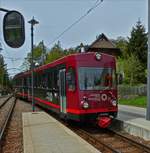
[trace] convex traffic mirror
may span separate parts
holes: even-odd
[[[23,17],[19,12],[15,11],[9,11],[4,17],[3,23],[4,39],[8,46],[12,47],[13,48],[17,48],[21,47],[24,43],[25,39],[25,32],[24,19]]]

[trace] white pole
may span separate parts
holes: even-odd
[[[148,62],[147,66],[148,70],[147,83],[147,106],[146,119],[149,120],[150,120],[150,0],[148,0],[148,55],[147,64]]]

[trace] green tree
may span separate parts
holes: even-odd
[[[64,55],[68,56],[67,55],[78,53],[76,52],[78,51],[74,48],[68,48],[70,49],[65,49],[64,51]]]
[[[0,55],[0,88],[2,89],[3,87],[3,89],[8,87],[9,85],[9,76],[7,70],[6,63],[5,65],[4,59],[2,55]]]
[[[58,43],[54,45],[47,55],[47,57],[45,62],[46,64],[53,61],[58,59],[64,56],[65,56],[65,52],[63,50],[60,45],[60,42],[58,42]]]
[[[133,85],[138,84],[144,82],[140,79],[143,78],[145,78],[145,73],[141,70],[143,70],[143,68],[138,58],[134,54],[130,54],[132,55],[128,56],[127,61],[126,59],[124,67],[125,73],[126,77],[125,75],[127,81],[128,81],[130,85]]]
[[[26,71],[30,69],[30,62],[28,58],[24,58],[24,60],[21,66],[20,65],[20,69],[23,71]]]
[[[130,84],[130,85],[138,83],[146,83],[146,77],[147,59],[147,48],[148,50],[147,41],[148,41],[147,34],[145,31],[145,28],[139,20],[133,28],[132,27],[131,35],[127,40],[121,37],[118,38],[115,43],[116,43],[117,47],[121,49],[122,53],[122,55],[120,59],[118,59],[118,64],[119,66],[118,68],[119,72],[121,67],[121,71],[124,73],[125,77],[125,82]]]
[[[127,52],[127,46],[128,42],[126,38],[119,36],[121,37],[118,37],[115,41],[114,39],[114,43],[115,43],[117,48],[119,48],[121,52],[121,57],[122,55],[125,59],[128,55]]]
[[[47,47],[45,46],[43,41],[42,41],[37,45],[38,46],[34,45],[33,54],[33,61],[36,66],[36,63],[38,63],[38,65],[43,65],[45,61],[46,57]],[[31,53],[30,51],[27,55],[27,56],[24,60],[23,64],[21,65],[21,69],[23,69],[25,71],[30,69],[30,64],[31,66],[30,62],[31,64]]]
[[[5,71],[5,67],[4,60],[2,55],[0,55],[0,82],[1,86],[3,86],[4,78]]]
[[[145,27],[142,24],[140,20],[136,23],[136,26],[132,28],[131,35],[128,39],[127,51],[129,55],[132,54],[136,55],[136,56],[142,65],[144,69],[147,67],[147,51],[148,47],[147,42],[148,41],[147,34],[145,31]]]
[[[145,78],[146,75],[144,70],[144,73],[143,70],[142,72],[143,68],[138,58],[133,54],[129,55],[131,56],[127,56],[127,58],[121,58],[123,57],[118,58],[117,63],[117,69],[118,73],[124,74],[124,83],[129,84],[132,86],[133,85],[139,84],[142,83],[143,79],[141,81],[141,78]]]

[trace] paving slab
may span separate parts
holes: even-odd
[[[24,153],[101,153],[91,145],[77,135],[69,129],[62,124],[60,123],[52,117],[47,114],[48,113],[42,112],[30,112],[26,113],[23,113],[23,137]]]
[[[132,106],[119,105],[119,112],[118,117],[113,123],[111,127],[111,128],[119,130],[123,130],[135,136],[138,136],[145,139],[146,140],[150,140],[150,121],[148,121],[145,119],[146,109]]]
[[[150,140],[150,121],[148,121],[142,118],[137,118],[132,120],[126,121],[124,123],[124,130],[129,133],[134,135],[137,136],[144,138],[146,140]]]

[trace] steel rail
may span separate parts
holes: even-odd
[[[14,109],[16,102],[16,98],[15,98],[12,105],[11,106],[6,117],[5,121],[3,122],[2,129],[0,131],[0,153],[2,149],[2,139],[4,135],[5,130],[8,124],[9,120],[10,119]]]
[[[80,133],[81,138],[83,134],[87,136],[88,136],[87,139],[88,140],[90,141],[91,140],[95,142],[95,144],[99,144],[103,146],[101,148],[104,150],[108,150],[112,152],[113,153],[122,153],[116,149],[115,149],[109,145],[108,145],[101,141],[97,138],[91,135],[87,132],[84,130],[80,129],[76,129],[77,131],[76,132],[78,135]],[[70,129],[74,131],[75,129],[71,128],[73,127],[70,128],[69,126]],[[102,151],[101,149],[100,151]]]
[[[98,144],[98,143],[102,145],[104,147],[100,147],[106,150],[107,149],[108,151],[108,149],[113,153],[121,153],[123,152],[119,151],[118,150],[113,148],[112,146],[108,145],[105,143],[101,141],[97,138],[96,137],[91,135],[90,133],[85,130],[78,128],[74,127],[71,125],[65,124],[67,123],[63,121],[58,118],[58,116],[56,117],[53,113],[53,117],[59,121],[67,127],[73,131],[77,134],[84,137],[83,134],[88,136],[88,138],[86,137],[88,140],[92,140],[96,143],[94,144]],[[122,137],[120,138],[124,139],[130,143],[132,143],[132,145],[137,147],[138,148],[143,149],[143,151],[147,151],[145,152],[150,153],[150,147],[137,141],[127,137],[127,136],[122,135],[122,134],[117,132],[110,129],[105,129],[119,137]],[[100,151],[102,151],[101,149]]]
[[[88,131],[81,129],[77,128],[79,129],[75,129],[74,127],[71,127],[69,126],[70,129],[74,131],[82,137],[87,136],[86,138],[87,142],[89,140],[90,143],[90,140],[96,144],[101,144],[102,146],[101,148],[104,150],[108,150],[108,149],[113,153],[122,153],[122,152],[116,149],[108,144],[108,145],[104,142],[97,138],[93,135],[88,132]],[[136,147],[142,150],[143,152],[150,153],[150,147],[146,145],[136,141],[137,140],[134,140],[115,131],[108,129],[106,129],[110,132],[114,134],[115,134],[115,136],[119,137],[130,144],[131,144]],[[100,151],[102,151],[101,149]]]
[[[109,131],[113,133],[117,136],[127,141],[133,143],[131,144],[139,148],[143,149],[143,151],[145,151],[149,153],[150,153],[150,147],[142,143],[138,142],[137,141],[130,138],[120,133],[110,129],[108,129]]]
[[[119,137],[125,141],[142,150],[143,151],[147,152],[145,153],[150,153],[150,147],[146,145],[136,141],[137,140],[134,140],[118,132],[108,129],[107,128],[108,131],[114,134],[115,134],[115,136]],[[95,138],[97,141],[101,142],[98,138],[96,138],[88,133],[86,130],[83,130],[82,133],[84,132],[88,135]],[[103,142],[102,143],[107,147],[108,146],[110,149],[111,147],[113,152],[113,148],[115,150],[114,148],[109,145],[107,145]],[[120,150],[119,153],[121,153]]]
[[[3,98],[4,98],[8,95],[2,95],[1,97],[0,95],[0,99]]]
[[[11,97],[12,99],[12,95],[6,99],[0,106],[0,110],[10,99]]]
[[[58,117],[56,114],[53,114],[49,112],[49,114],[53,116],[53,117],[64,125],[71,130],[81,137],[82,137],[83,134],[89,137],[86,139],[94,141],[96,145],[97,144],[99,143],[99,144],[103,146],[101,148],[104,150],[108,150],[112,152],[113,153],[122,153],[116,149],[115,149],[109,145],[108,145],[101,141],[97,138],[91,135],[87,132],[86,131],[81,129],[82,128],[77,128],[69,124],[65,124],[67,123],[59,118]],[[103,150],[98,149],[101,151]]]

